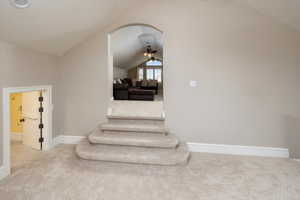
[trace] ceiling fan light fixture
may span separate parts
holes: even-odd
[[[11,3],[14,7],[19,8],[28,8],[31,4],[30,0],[10,0]]]

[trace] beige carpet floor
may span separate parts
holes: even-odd
[[[18,170],[24,168],[22,167],[33,162],[34,161],[39,159],[42,158],[43,154],[43,152],[36,150],[35,150],[30,147],[23,145],[22,142],[12,141],[11,144],[11,168],[12,173],[16,172]]]
[[[300,200],[300,163],[287,159],[252,157],[207,154],[201,153],[193,153],[189,165],[172,167],[123,164],[81,160],[76,157],[73,145],[60,145],[50,152],[44,153],[39,159],[28,162],[14,172],[12,176],[0,181],[0,200],[7,200],[89,200],[210,200]]]

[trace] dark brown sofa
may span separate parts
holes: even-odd
[[[157,81],[153,80],[143,80],[141,81],[137,81],[136,83],[136,87],[147,90],[154,90],[156,95],[157,93],[158,95],[158,86],[159,86]]]
[[[136,100],[153,101],[154,99],[154,95],[157,94],[158,86],[159,85],[154,82],[153,81],[150,85],[146,82],[144,82],[142,87],[142,81],[140,81],[136,82],[135,86],[132,85],[132,83],[131,79],[122,79],[121,82],[115,83],[113,86],[113,95],[115,100]]]
[[[129,88],[129,100],[139,100],[150,101],[154,101],[154,99],[155,91],[153,90],[148,90],[137,88]]]

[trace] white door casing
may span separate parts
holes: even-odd
[[[43,105],[44,109],[43,116],[43,122],[44,126],[43,133],[44,140],[43,147],[43,151],[49,150],[53,147],[52,138],[52,119],[53,111],[54,107],[52,103],[52,85],[47,85],[45,86],[37,86],[23,87],[3,88],[3,148],[2,152],[3,160],[3,172],[0,176],[4,177],[11,174],[10,151],[10,136],[11,138],[10,129],[10,94],[15,93],[20,93],[38,91],[44,91],[44,100]]]

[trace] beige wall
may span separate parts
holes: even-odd
[[[2,165],[3,136],[2,113],[2,89],[8,87],[30,86],[39,85],[54,85],[54,96],[56,96],[56,83],[57,63],[57,59],[54,57],[39,53],[36,53],[30,50],[26,49],[18,48],[13,45],[8,44],[0,41],[0,106],[0,166]],[[54,104],[56,103],[56,99],[54,97]],[[54,126],[54,137],[56,132]],[[54,125],[55,127],[55,120]]]
[[[114,79],[120,79],[127,78],[128,75],[127,70],[128,69],[124,69],[119,67],[114,66],[116,67],[113,67],[113,75]]]
[[[137,74],[138,73],[137,70],[139,68],[136,67],[132,67],[134,68],[128,69],[128,76],[129,78],[137,80],[138,79]]]
[[[105,119],[109,90],[108,82],[107,33],[122,25],[133,23],[141,23],[150,24],[159,28],[164,32],[164,68],[166,121],[170,131],[177,135],[182,139],[191,142],[213,143],[247,145],[278,147],[289,147],[291,135],[296,137],[300,130],[300,39],[300,34],[287,26],[257,12],[253,9],[233,1],[218,0],[206,1],[190,0],[186,1],[172,0],[161,1],[155,0],[150,2],[144,1],[132,8],[105,31],[100,31],[87,41],[73,49],[63,58],[60,64],[61,69],[61,90],[64,94],[59,112],[60,132],[69,135],[86,135],[89,130]],[[198,87],[194,88],[189,87],[189,80],[198,80]],[[90,98],[82,98],[85,94]]]
[[[58,98],[59,103],[57,111],[59,115],[57,119],[59,128],[60,128],[58,134],[75,135],[86,135],[90,130],[94,129],[96,125],[104,120],[110,94],[108,79],[107,48],[101,46],[107,43],[107,35],[102,37],[99,37],[95,40],[89,40],[80,45],[80,48],[76,48],[61,58],[59,63],[60,73],[59,79],[60,81],[59,94],[61,94]],[[113,73],[110,72],[112,77]]]

